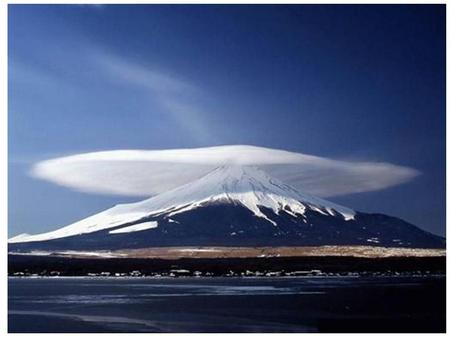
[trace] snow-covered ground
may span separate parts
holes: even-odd
[[[157,222],[144,222],[134,225],[128,226],[121,228],[109,231],[109,235],[110,234],[127,233],[141,231],[149,229],[156,228],[158,224]]]

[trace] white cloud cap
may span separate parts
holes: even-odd
[[[189,149],[153,150],[118,150],[87,153],[41,161],[32,167],[31,175],[36,177],[83,192],[133,196],[152,196],[172,189],[199,178],[219,166],[229,165],[256,166],[282,181],[302,191],[322,197],[326,197],[379,190],[406,182],[420,174],[416,169],[380,162],[356,162],[336,160],[286,151],[253,146],[234,145]]]

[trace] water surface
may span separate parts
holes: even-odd
[[[126,278],[9,278],[8,332],[441,332],[445,331],[445,277],[341,277],[249,278]]]

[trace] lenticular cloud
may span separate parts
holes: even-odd
[[[32,167],[32,175],[73,189],[86,192],[132,196],[152,196],[175,188],[201,177],[219,166],[256,166],[287,184],[305,192],[324,197],[379,190],[406,182],[417,176],[419,172],[413,169],[387,163],[373,162],[356,162],[336,160],[287,151],[251,146],[222,146],[205,148],[160,150],[117,150],[86,153],[42,161]]]

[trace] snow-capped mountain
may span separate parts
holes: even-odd
[[[396,218],[382,215],[365,214],[301,192],[271,177],[258,168],[250,166],[221,166],[202,177],[182,186],[137,203],[119,205],[72,224],[51,232],[34,235],[23,234],[9,239],[10,250],[48,249],[106,249],[167,246],[200,245],[248,246],[311,245],[378,245],[400,247],[443,247],[444,240]]]

